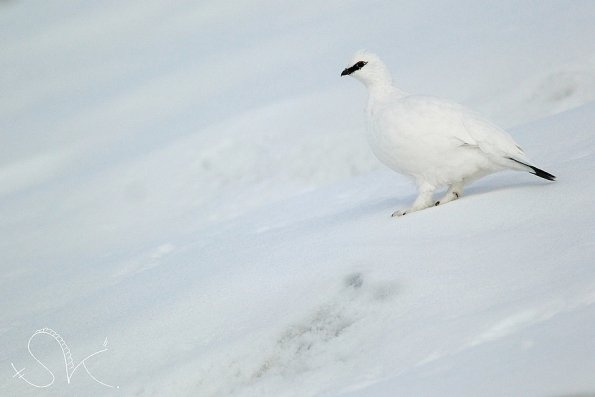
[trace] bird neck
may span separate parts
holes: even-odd
[[[386,99],[394,95],[395,92],[397,91],[390,80],[384,81],[374,81],[367,84],[368,93],[371,100],[378,100],[378,101]]]
[[[370,82],[366,84],[368,91],[368,108],[370,109],[379,104],[390,101],[390,100],[401,97],[406,94],[395,87],[394,86],[391,80],[385,80],[383,81],[378,81]]]

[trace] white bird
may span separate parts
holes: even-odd
[[[471,110],[457,103],[433,97],[408,94],[394,87],[391,76],[386,66],[375,54],[359,51],[341,74],[353,76],[367,87],[368,97],[366,112],[368,127],[368,141],[376,157],[391,169],[413,179],[417,185],[418,196],[410,208],[393,212],[392,216],[400,216],[457,199],[462,195],[464,185],[492,173],[504,170],[527,171],[537,176],[553,181],[556,177],[533,166],[523,151],[508,133]],[[433,199],[434,191],[443,187],[449,187],[446,193],[438,202]]]

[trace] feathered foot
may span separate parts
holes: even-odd
[[[396,211],[392,213],[391,217],[398,217],[406,215],[406,214],[422,210],[430,207],[434,205],[433,196],[434,191],[435,187],[427,185],[423,185],[419,187],[419,194],[413,204],[410,208]]]
[[[451,185],[450,186],[444,197],[434,203],[435,206],[441,205],[457,199],[461,197],[463,193],[463,184],[461,181],[460,183],[456,183]]]

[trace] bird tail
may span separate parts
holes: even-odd
[[[520,161],[510,157],[507,157],[511,160],[515,162],[531,169],[531,173],[537,176],[551,181],[555,181],[557,177],[545,171],[533,166]]]

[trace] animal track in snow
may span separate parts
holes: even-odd
[[[278,332],[272,335],[266,332],[255,339],[251,338],[249,344],[239,344],[226,351],[210,357],[196,387],[205,395],[231,395],[236,396],[275,395],[276,385],[282,384],[282,378],[294,382],[300,379],[323,376],[325,369],[346,365],[351,365],[367,341],[376,335],[374,328],[382,327],[381,320],[388,312],[394,311],[392,299],[398,291],[397,285],[391,281],[379,281],[360,273],[350,273],[340,279],[340,283],[335,283],[321,290],[314,290],[310,293],[325,296],[301,316],[297,316],[293,321],[284,320]],[[293,310],[299,310],[305,307],[297,303]]]
[[[343,278],[343,286],[335,297],[328,302],[321,305],[302,321],[288,326],[274,344],[272,351],[253,375],[253,379],[261,378],[270,373],[285,375],[306,372],[327,364],[330,359],[347,360],[350,354],[349,347],[357,340],[338,342],[342,339],[354,339],[358,336],[349,337],[348,333],[351,327],[365,318],[369,312],[375,310],[374,306],[391,297],[396,291],[395,285],[390,283],[369,283],[364,280],[364,276],[360,273],[352,273]]]

